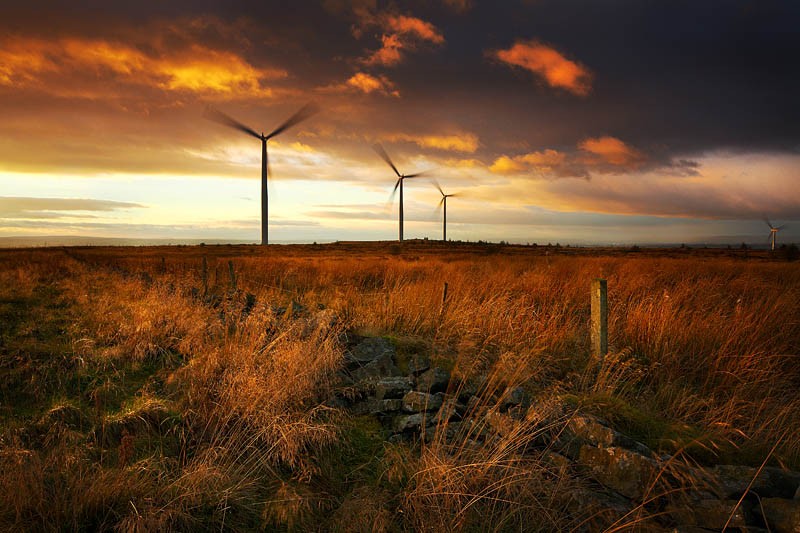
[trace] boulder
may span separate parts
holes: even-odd
[[[520,423],[508,414],[500,412],[494,409],[490,409],[486,413],[484,418],[488,427],[493,431],[501,436],[505,436],[512,433],[519,427]]]
[[[761,498],[761,509],[763,509],[763,517],[771,530],[777,533],[800,533],[800,501],[780,498]]]
[[[409,359],[408,364],[408,372],[413,375],[417,375],[429,369],[430,367],[430,360],[427,356],[421,355],[415,355]]]
[[[433,411],[437,410],[442,406],[443,400],[443,395],[439,394],[432,394],[416,391],[410,391],[403,396],[402,402],[404,411],[411,413],[427,411]]]
[[[529,405],[530,401],[527,392],[521,387],[509,387],[504,392],[500,403],[500,407],[505,410],[511,407],[519,406],[526,407]]]
[[[401,376],[401,372],[395,365],[391,354],[387,353],[383,353],[367,363],[357,367],[351,371],[352,378],[357,381],[366,380],[372,380],[376,382],[385,377],[397,377]]]
[[[576,457],[582,445],[587,444],[598,447],[620,447],[629,449],[639,454],[649,456],[653,452],[644,445],[624,435],[609,427],[601,419],[588,415],[576,415],[569,420],[558,440],[558,447],[569,456]]]
[[[397,433],[419,431],[422,427],[425,421],[425,417],[423,413],[415,413],[417,414],[403,415],[399,416],[394,419],[393,428]]]
[[[645,456],[630,450],[618,447],[598,448],[584,444],[579,450],[579,461],[592,477],[600,483],[624,496],[638,501],[647,493],[658,471],[658,466],[655,461]]]
[[[433,393],[446,391],[450,380],[450,373],[442,368],[434,367],[419,375],[417,379],[417,390]]]
[[[365,364],[386,356],[393,358],[396,352],[394,345],[388,339],[381,337],[370,337],[363,340],[346,353],[345,356],[348,361]]]
[[[752,504],[745,500],[738,506],[738,500],[726,500],[706,499],[682,504],[669,505],[666,510],[679,527],[692,526],[720,531],[727,523],[729,528],[745,528],[753,521]]]
[[[412,389],[411,381],[405,377],[386,377],[377,381],[375,385],[375,397],[380,400],[394,398],[401,398]]]
[[[738,499],[747,489],[751,482],[750,490],[763,498],[793,498],[800,487],[800,473],[783,470],[773,467],[765,467],[756,478],[757,469],[752,467],[733,465],[719,465],[710,469],[712,480],[711,485],[720,498]]]

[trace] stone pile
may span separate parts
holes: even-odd
[[[718,531],[727,525],[729,531],[764,531],[800,533],[800,473],[769,467],[760,470],[747,466],[721,465],[705,469],[695,468],[667,455],[658,455],[644,445],[611,428],[598,417],[577,414],[554,426],[559,430],[538,432],[533,447],[555,468],[591,479],[597,484],[595,489],[574,494],[575,503],[583,511],[595,508],[619,518],[642,504],[648,513],[657,516],[665,531]],[[507,388],[487,406],[478,397],[479,386],[453,383],[447,369],[431,365],[428,357],[417,355],[400,365],[394,344],[388,339],[378,337],[356,338],[347,350],[338,403],[357,415],[373,415],[381,421],[390,442],[419,439],[430,440],[439,421],[447,421],[447,437],[454,436],[464,425],[476,429],[468,434],[476,442],[499,438],[517,430],[524,424],[530,400],[523,388]]]

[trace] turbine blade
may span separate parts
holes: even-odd
[[[262,137],[257,132],[233,118],[208,104],[204,110],[203,117],[207,119],[243,132],[253,136],[261,140]]]
[[[451,197],[463,197],[464,195],[464,193],[458,192],[460,193],[454,193],[447,196]]]
[[[427,174],[430,173],[430,170],[425,170],[416,173],[404,176],[406,178],[413,178],[422,176]]]
[[[436,179],[432,177],[431,181],[433,184],[435,186],[442,196],[446,195],[445,194],[442,189],[440,185]]]
[[[399,178],[403,177],[401,175],[384,149],[381,144],[377,143],[372,147],[376,152],[394,171]]]
[[[438,219],[442,209],[445,199],[445,197],[442,197],[438,203],[434,211],[434,219]]]
[[[767,217],[764,217],[763,219],[768,226],[769,226],[772,230],[773,226]]]
[[[397,191],[401,182],[402,178],[398,178],[387,202],[390,206],[393,202]]]
[[[773,229],[779,230],[784,229],[786,226],[786,224],[785,224],[778,226]]]
[[[320,109],[318,105],[312,102],[307,104],[290,117],[267,136],[267,140],[306,120],[320,111]]]

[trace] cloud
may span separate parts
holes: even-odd
[[[417,50],[420,45],[429,43],[436,45],[444,44],[445,40],[440,31],[432,24],[419,18],[402,15],[386,15],[379,17],[367,17],[362,20],[362,25],[366,26],[377,25],[381,27],[384,32],[381,36],[381,47],[371,52],[360,61],[365,64],[371,66],[393,66],[402,62],[405,56],[404,52]]]
[[[587,96],[591,90],[592,74],[586,67],[574,61],[567,59],[563,54],[551,47],[534,40],[530,41],[518,41],[508,49],[492,51],[491,55],[506,64],[523,68],[539,76],[552,87],[566,90],[580,96]]]
[[[17,37],[5,40],[0,48],[0,84],[14,88],[33,88],[64,96],[106,97],[114,95],[107,84],[114,82],[130,86],[147,86],[161,91],[194,93],[207,97],[242,98],[272,96],[274,91],[263,85],[263,81],[285,78],[288,74],[282,69],[256,67],[235,53],[212,49],[200,44],[192,44],[177,50],[158,49],[157,43],[141,48],[123,42],[101,39],[73,38],[45,39]],[[76,88],[76,82],[82,79],[87,82]]]
[[[592,172],[608,174],[618,174],[624,171],[633,171],[641,169],[647,161],[647,156],[615,137],[605,136],[594,138],[587,138],[577,144],[578,151],[565,152],[552,149],[547,149],[513,156],[501,155],[490,165],[489,170],[494,174],[517,175],[533,172],[537,173],[542,177],[577,177],[589,179]],[[667,163],[657,167],[676,168],[678,173],[696,172],[698,163],[683,160],[677,163]]]
[[[16,197],[0,197],[0,219],[43,219],[73,217],[88,218],[94,218],[84,212],[109,212],[123,209],[147,207],[136,203],[93,199]]]
[[[400,97],[399,91],[395,89],[394,83],[387,77],[383,75],[376,76],[362,72],[357,72],[343,83],[331,85],[318,89],[323,92],[360,92],[366,94],[376,93],[388,96]]]
[[[504,174],[519,173],[530,169],[534,169],[543,172],[552,172],[554,168],[563,165],[566,159],[566,154],[556,150],[548,149],[543,151],[539,151],[511,157],[504,155],[495,160],[493,164],[489,168],[492,173]]]
[[[578,145],[578,149],[598,157],[588,160],[588,164],[606,163],[613,166],[631,169],[640,168],[647,158],[642,153],[628,145],[619,139],[611,136],[604,136],[595,138],[588,138],[582,141]]]
[[[411,142],[423,148],[431,148],[439,150],[469,153],[473,153],[480,147],[479,139],[477,135],[470,133],[462,133],[450,135],[416,135],[410,134],[398,133],[389,135],[383,137],[384,140],[392,142],[402,141]]]

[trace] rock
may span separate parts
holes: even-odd
[[[503,409],[508,409],[509,407],[520,406],[526,407],[530,402],[527,392],[521,387],[515,387],[511,388],[507,388],[503,394],[500,406]]]
[[[738,499],[745,491],[755,477],[750,490],[763,498],[793,498],[800,487],[800,473],[782,470],[774,467],[765,467],[756,479],[757,468],[734,465],[718,465],[709,470],[713,478],[712,486],[720,498]]]
[[[393,429],[398,433],[416,431],[420,430],[425,421],[424,413],[415,413],[417,414],[406,415],[402,415],[395,418],[393,425]]]
[[[457,390],[459,401],[466,404],[473,398],[479,395],[486,385],[488,381],[488,376],[485,374],[480,374],[461,383]]]
[[[394,364],[392,357],[389,353],[384,353],[367,363],[351,371],[352,377],[357,381],[369,379],[377,381],[385,377],[397,377],[401,376],[401,372]]]
[[[402,409],[402,399],[385,399],[380,401],[381,403],[381,412],[385,413],[389,413],[398,412]]]
[[[486,412],[484,419],[489,428],[501,436],[506,436],[518,429],[520,422],[516,420],[507,414],[491,409]]]
[[[421,355],[414,355],[408,362],[408,369],[409,373],[413,375],[417,375],[429,369],[430,367],[430,360],[427,356]]]
[[[573,466],[573,462],[566,457],[556,452],[550,451],[545,451],[541,459],[546,463],[556,468],[560,469],[564,469]]]
[[[658,471],[657,463],[650,458],[627,449],[618,447],[598,448],[587,445],[580,447],[579,461],[598,482],[622,495],[635,500],[641,500],[648,490]]]
[[[436,395],[426,393],[417,391],[410,391],[402,398],[403,410],[410,413],[428,411],[434,411],[440,408],[443,402],[443,395],[436,394]]]
[[[695,526],[715,530],[721,530],[728,522],[728,527],[735,528],[745,528],[753,520],[751,511],[752,503],[745,501],[737,506],[738,500],[726,500],[706,499],[683,504],[671,505],[667,507],[666,512],[674,519],[678,526]]]
[[[571,418],[558,440],[558,447],[569,456],[576,457],[582,445],[587,444],[598,447],[621,447],[629,449],[639,454],[648,456],[652,454],[651,450],[644,445],[612,429],[599,419],[588,415],[579,415]]]
[[[347,360],[363,364],[365,364],[386,356],[393,358],[396,352],[394,345],[388,339],[381,337],[370,337],[363,340],[344,355]]]
[[[763,510],[763,516],[767,524],[771,530],[777,533],[800,533],[800,501],[780,498],[761,498],[761,506]]]
[[[407,377],[387,377],[376,382],[375,387],[375,397],[380,400],[392,398],[403,398],[404,395],[412,389],[411,382]]]
[[[444,397],[442,405],[436,416],[436,422],[460,421],[462,419],[465,407],[459,403],[456,398],[452,397],[446,398],[442,393],[437,393],[438,396],[440,394]]]
[[[430,369],[418,376],[417,381],[417,390],[433,393],[446,391],[450,378],[450,373],[447,371],[438,367]]]
[[[392,413],[400,411],[403,402],[399,399],[391,399],[381,400],[373,398],[369,398],[365,400],[354,404],[350,408],[351,413],[356,416],[368,414],[376,415]]]
[[[620,495],[610,491],[598,490],[589,490],[581,488],[569,491],[569,498],[565,503],[572,515],[578,518],[581,525],[576,531],[597,531],[614,530],[612,526],[619,525],[620,520],[629,516],[633,509],[633,505]],[[642,527],[641,531],[649,531]]]

